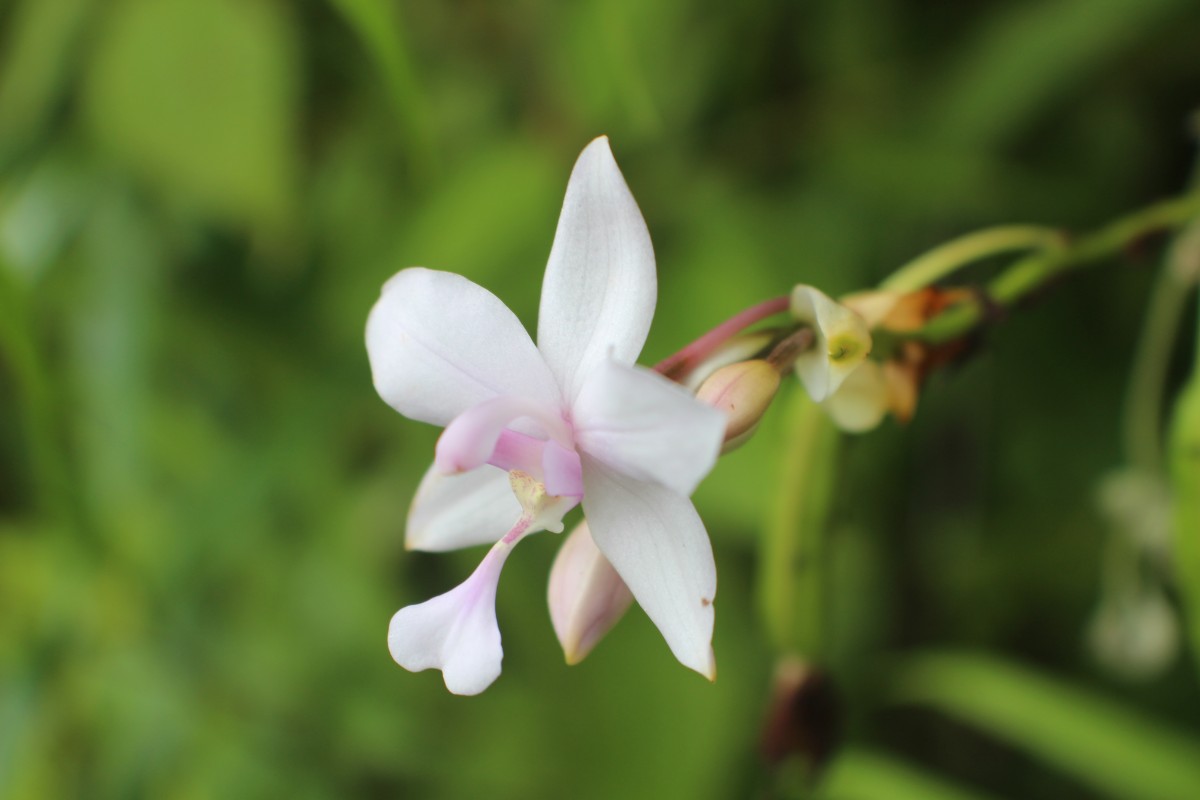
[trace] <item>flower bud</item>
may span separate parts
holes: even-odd
[[[770,405],[780,386],[781,378],[777,369],[767,361],[759,359],[728,365],[717,370],[700,386],[696,396],[702,402],[723,412],[727,418],[725,441],[728,448],[736,447],[748,438]]]
[[[548,598],[553,626],[568,664],[579,663],[630,607],[634,597],[615,570],[595,545],[585,520],[567,538],[560,549],[551,570]]]
[[[841,713],[838,694],[829,674],[795,657],[786,657],[777,665],[773,684],[773,693],[761,741],[761,753],[769,764],[778,764],[791,755],[800,756],[814,771],[823,767],[835,750],[840,739]]]
[[[775,333],[771,331],[755,331],[748,333],[743,333],[724,343],[682,377],[678,378],[682,385],[694,392],[717,370],[728,365],[751,359],[768,348],[771,344]]]
[[[933,286],[909,292],[900,292],[884,290],[870,290],[854,293],[841,298],[840,302],[860,315],[871,330],[883,329],[895,332],[912,332],[920,329],[947,308],[955,304],[977,299],[970,290],[959,288],[942,288]]]

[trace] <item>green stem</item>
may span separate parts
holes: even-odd
[[[779,652],[801,654],[811,659],[820,656],[824,636],[825,596],[825,543],[828,514],[834,488],[835,463],[840,439],[837,431],[821,409],[801,390],[792,393],[784,440],[786,445],[780,471],[780,482],[765,530],[760,560],[762,609],[772,643]]]
[[[1037,250],[1061,248],[1067,243],[1064,234],[1057,229],[1031,225],[1008,225],[993,227],[967,234],[936,247],[902,266],[880,284],[880,289],[891,291],[906,292],[914,291],[930,285],[961,268],[985,258],[1016,250]]]
[[[1195,279],[1179,266],[1194,258],[1200,241],[1200,224],[1194,222],[1173,243],[1167,259],[1156,280],[1147,309],[1143,328],[1135,353],[1133,369],[1127,392],[1123,426],[1123,432],[1126,455],[1133,466],[1146,471],[1161,474],[1164,467],[1162,405],[1172,351],[1189,298],[1189,288]]]
[[[1200,491],[1196,491],[1200,484],[1200,328],[1197,328],[1191,376],[1174,405],[1168,447],[1168,465],[1173,495],[1172,530],[1172,563],[1175,580],[1182,601],[1185,629],[1191,644],[1193,663],[1200,669]]]
[[[1070,271],[1114,257],[1149,235],[1176,229],[1200,215],[1200,193],[1193,193],[1163,201],[1123,217],[1092,233],[1081,236],[1072,243],[1058,250],[1035,253],[1018,261],[998,276],[987,286],[987,299],[956,305],[935,319],[916,334],[917,338],[936,343],[950,341],[966,334],[983,320],[988,304],[1000,307],[1010,307],[1042,287],[1050,280]]]

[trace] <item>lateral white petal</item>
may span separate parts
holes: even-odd
[[[664,637],[673,654],[684,665],[713,680],[716,672],[711,643],[714,619],[713,602],[716,590],[716,571],[709,539],[697,512],[688,498],[663,487],[629,478],[591,457],[583,456],[583,471],[585,490],[583,504],[592,538]]]
[[[369,316],[366,331],[366,343],[376,389],[386,402],[408,418],[443,426],[466,409],[498,395],[518,395],[554,409],[561,406],[560,392],[546,364],[519,321],[501,301],[486,290],[459,275],[413,267],[397,273],[385,285]]]
[[[646,224],[614,160],[606,137],[600,137],[586,146],[571,174],[544,278],[538,324],[538,344],[562,388],[565,400],[570,404],[590,371],[610,354],[622,363],[633,363],[641,351],[653,317],[657,290],[654,255]]]
[[[716,462],[724,439],[727,418],[720,411],[702,403],[680,386],[647,369],[620,364],[606,358],[598,364],[585,383],[572,409],[577,449],[634,479],[654,481],[685,496],[691,493]]]
[[[506,534],[513,523],[521,515],[521,507],[513,493],[507,471],[485,464],[475,470],[457,475],[443,475],[433,465],[425,474],[410,508],[406,531],[406,547],[410,549],[437,552],[496,542]]]
[[[495,598],[500,571],[512,547],[502,542],[496,544],[473,574],[463,583],[451,591],[420,604],[403,608],[394,615],[389,626],[388,643],[392,657],[401,666],[413,672],[431,668],[442,670],[446,687],[454,694],[475,696],[487,688],[500,675],[503,652],[495,612]]]

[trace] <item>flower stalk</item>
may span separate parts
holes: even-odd
[[[1147,472],[1161,475],[1164,467],[1162,405],[1171,355],[1188,302],[1190,287],[1196,283],[1198,277],[1188,265],[1200,259],[1200,222],[1195,221],[1172,242],[1168,257],[1156,280],[1146,312],[1143,330],[1139,338],[1126,399],[1123,427],[1125,454],[1131,465]]]
[[[1006,225],[993,227],[967,234],[940,245],[902,266],[878,286],[882,290],[896,292],[912,292],[933,284],[959,269],[989,257],[1020,250],[1051,250],[1066,246],[1066,236],[1058,229],[1032,225]]]
[[[760,603],[769,637],[777,653],[802,655],[809,661],[818,660],[824,649],[826,607],[825,598],[825,546],[827,522],[834,491],[835,462],[840,441],[839,433],[822,409],[803,392],[792,392],[784,439],[786,446],[780,468],[779,488],[766,523],[760,554]]]
[[[1060,248],[1036,252],[1017,261],[988,284],[982,297],[956,305],[944,312],[915,334],[915,338],[934,343],[944,343],[964,336],[985,320],[990,307],[1009,308],[1031,295],[1061,275],[1111,258],[1133,247],[1149,236],[1178,229],[1200,215],[1200,191],[1162,201],[1122,217],[1091,233],[1083,235]]]
[[[788,310],[790,300],[787,295],[762,302],[739,313],[717,326],[683,348],[655,365],[653,369],[668,378],[679,381],[730,339],[758,322]]]
[[[1190,640],[1194,662],[1200,651],[1200,489],[1200,419],[1200,326],[1198,326],[1191,377],[1175,404],[1168,446],[1168,464],[1173,494],[1172,530],[1173,534],[1173,564],[1176,575],[1176,584],[1182,596],[1186,634]]]

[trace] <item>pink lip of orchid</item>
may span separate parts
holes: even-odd
[[[444,595],[397,612],[389,628],[389,647],[395,661],[409,670],[440,668],[449,691],[477,695],[498,677],[503,654],[493,605],[500,571],[513,545],[537,530],[562,531],[562,515],[581,502],[595,542],[683,664],[711,678],[715,670],[711,645],[716,576],[710,542],[688,495],[715,464],[725,432],[725,417],[658,374],[633,365],[645,341],[656,302],[655,263],[648,230],[603,136],[585,147],[572,172],[544,278],[536,348],[515,316],[491,293],[458,275],[418,268],[402,270],[385,285],[367,323],[366,339],[375,385],[384,400],[406,417],[446,427],[408,517],[407,542],[410,548],[439,551],[490,542],[494,546],[467,581]]]

